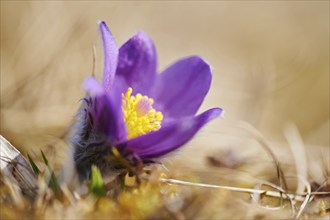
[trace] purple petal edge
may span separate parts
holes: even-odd
[[[100,85],[98,81],[93,77],[87,77],[83,82],[83,88],[87,91],[90,96],[97,96],[103,93],[104,91],[104,89],[102,85]]]
[[[115,88],[112,89],[111,93],[107,93],[104,89],[102,85],[98,83],[96,79],[91,76],[84,81],[83,86],[86,90],[88,94],[92,99],[87,109],[87,110],[93,121],[93,125],[97,131],[107,137],[109,142],[113,144],[126,140],[127,136],[125,123],[123,119],[123,114],[120,106],[122,101],[121,96]]]
[[[162,156],[180,147],[186,143],[208,122],[222,114],[223,110],[220,108],[213,108],[197,116],[183,118],[180,120],[173,123],[166,125],[159,130],[136,138],[128,141],[125,145],[126,150],[135,154],[142,159],[148,159]]]
[[[99,28],[101,33],[103,44],[104,56],[104,60],[103,81],[103,85],[106,91],[110,90],[114,80],[117,67],[118,57],[119,51],[113,36],[109,29],[104,21],[100,21],[102,22],[99,22]]]
[[[171,119],[178,119],[182,117],[187,117],[195,115],[209,90],[212,79],[212,74],[211,69],[208,63],[198,56],[193,56],[184,58],[176,62],[161,73],[157,78],[155,88],[155,97],[153,97],[155,101],[154,107],[156,109],[164,114],[164,120]]]
[[[140,93],[144,95],[150,95],[149,91],[154,83],[156,77],[157,59],[156,49],[153,42],[147,34],[141,31],[139,31],[120,47],[119,52],[118,65],[116,73],[116,81],[122,82],[122,87],[121,92],[126,92],[128,87],[133,87],[133,94]]]

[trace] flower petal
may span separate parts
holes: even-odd
[[[103,20],[99,24],[100,31],[102,36],[104,55],[104,62],[103,85],[106,91],[109,91],[113,83],[116,71],[118,58],[118,48],[112,34]]]
[[[127,138],[126,127],[123,119],[123,115],[121,107],[122,105],[122,101],[121,96],[116,89],[112,89],[111,93],[107,93],[103,87],[97,82],[95,78],[89,76],[84,82],[84,87],[90,96],[91,98],[88,104],[87,110],[92,120],[93,127],[95,128],[98,133],[105,135],[112,144],[116,143],[121,142]]]
[[[83,84],[83,88],[87,91],[89,95],[93,97],[94,96],[98,96],[103,94],[104,93],[104,89],[94,77],[88,77],[84,80]]]
[[[157,61],[156,49],[152,41],[146,33],[141,31],[136,34],[123,45],[119,50],[119,55],[117,71],[116,76],[116,81],[122,82],[120,84],[124,83],[124,85],[120,92],[125,92],[127,89],[127,87],[133,87],[133,94],[140,93],[144,95],[149,95],[149,91],[153,84],[156,75]]]
[[[210,67],[204,60],[197,56],[193,56],[178,61],[167,69],[157,77],[155,88],[155,103],[153,107],[164,114],[164,120],[168,120],[170,118],[178,118],[188,116],[195,115],[203,101],[210,87],[212,76]]]
[[[136,154],[142,159],[148,159],[161,156],[170,152],[178,148],[190,140],[196,133],[202,127],[211,120],[218,116],[222,113],[222,109],[218,108],[213,108],[197,116],[183,118],[179,121],[172,123],[168,124],[157,131],[130,140],[122,147],[128,151]]]

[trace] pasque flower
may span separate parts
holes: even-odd
[[[157,70],[157,59],[155,47],[153,43],[146,33],[140,31],[118,49],[114,39],[105,22],[100,22],[99,27],[102,37],[104,52],[104,63],[103,82],[99,83],[95,78],[89,77],[84,81],[83,86],[88,93],[81,108],[76,125],[76,133],[71,140],[74,146],[74,160],[81,179],[85,179],[89,177],[90,168],[92,164],[97,165],[103,173],[116,166],[107,159],[114,152],[110,149],[114,148],[129,161],[136,159],[144,161],[153,159],[164,155],[178,148],[187,142],[207,123],[222,113],[222,109],[218,108],[210,109],[199,115],[195,115],[207,93],[210,87],[212,77],[210,67],[202,58],[195,56],[185,58],[178,61],[158,75]]]

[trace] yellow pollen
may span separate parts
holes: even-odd
[[[124,116],[124,120],[126,124],[128,139],[131,139],[141,135],[147,134],[147,133],[158,130],[161,126],[161,123],[163,119],[163,114],[160,112],[155,110],[152,106],[154,100],[146,96],[143,96],[139,93],[134,96],[132,94],[133,89],[129,87],[126,93],[122,94],[123,104],[122,108]]]

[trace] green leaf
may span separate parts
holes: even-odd
[[[57,199],[61,200],[63,198],[63,194],[59,184],[58,181],[58,180],[55,174],[52,170],[50,170],[51,174],[51,176],[49,182],[49,186],[54,192]]]
[[[34,173],[36,173],[34,174],[38,176],[40,173],[40,171],[38,167],[34,162],[30,156],[31,155],[27,154],[28,158],[29,161],[33,170]]]
[[[48,166],[48,161],[45,155],[41,149],[41,154],[46,165]]]
[[[93,165],[91,169],[91,181],[90,188],[91,192],[95,194],[97,196],[101,197],[106,195],[106,190],[105,190],[103,181],[101,173],[99,169],[94,165]]]
[[[61,189],[57,178],[53,170],[49,164],[47,159],[45,155],[41,149],[41,154],[45,163],[47,166],[50,174],[50,178],[48,184],[48,185],[53,191],[54,192],[57,199],[62,200],[63,196],[63,193]]]

